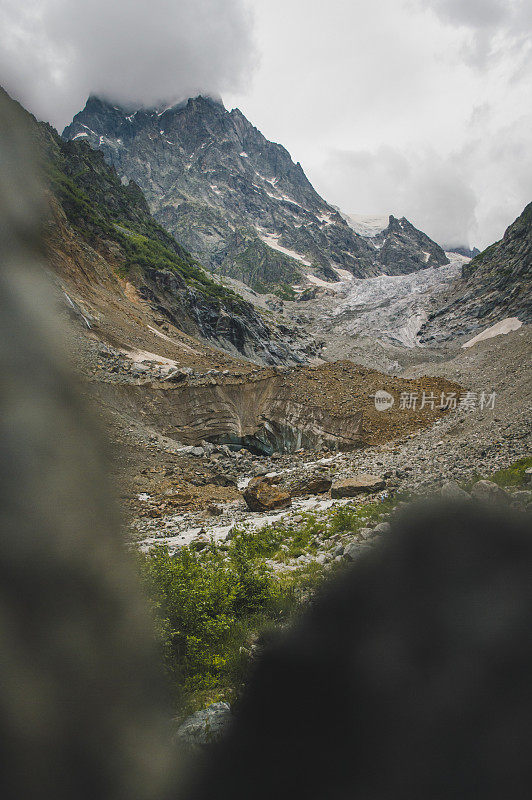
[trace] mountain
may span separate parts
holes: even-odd
[[[479,255],[481,251],[476,247],[471,248],[468,246],[459,246],[457,247],[445,247],[446,251],[452,253],[459,254],[471,259]]]
[[[502,239],[489,247],[463,266],[461,279],[443,301],[439,297],[421,332],[421,341],[442,340],[461,333],[470,333],[489,324],[515,315],[523,323],[532,323],[532,203],[530,203],[516,221],[509,226]]]
[[[156,354],[161,339],[167,339],[176,355],[194,351],[203,358],[219,358],[201,346],[201,341],[264,363],[300,362],[315,351],[309,341],[283,324],[279,326],[272,315],[263,314],[231,290],[213,280],[187,250],[153,219],[141,189],[132,181],[124,183],[105,161],[102,152],[92,149],[85,140],[64,141],[49,124],[38,122],[11,100],[2,89],[3,101],[16,105],[39,152],[50,192],[51,215],[45,233],[48,260],[69,304],[86,326],[112,346]]]
[[[404,217],[399,219],[390,214],[386,225],[382,218],[344,215],[346,219],[353,229],[369,241],[376,249],[376,259],[380,272],[387,275],[404,275],[423,269],[443,266],[449,264],[449,260],[442,248],[421,231],[416,228]]]
[[[199,96],[169,108],[145,110],[121,108],[92,95],[83,109],[63,133],[65,139],[86,141],[103,152],[106,159],[123,179],[133,179],[144,191],[156,219],[212,271],[238,279],[261,292],[301,282],[310,273],[329,281],[339,280],[338,270],[345,270],[357,277],[368,277],[389,269],[394,274],[433,265],[434,242],[429,248],[424,238],[421,244],[430,255],[427,263],[421,250],[414,259],[408,247],[419,247],[409,231],[391,230],[389,247],[360,236],[336,209],[320,197],[308,180],[300,164],[295,164],[285,148],[269,141],[236,108],[228,112],[221,102]],[[436,261],[446,264],[439,252]],[[407,235],[412,241],[406,246]]]

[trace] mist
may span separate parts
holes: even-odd
[[[227,91],[242,91],[248,88],[256,57],[252,32],[253,27],[251,13],[242,0],[153,0],[149,2],[131,2],[120,0],[31,0],[21,5],[19,0],[0,0],[3,23],[0,35],[0,78],[7,91],[39,118],[49,120],[60,130],[83,105],[88,95],[93,92],[121,105],[152,106],[162,102],[176,102],[200,93],[218,96]]]
[[[84,105],[91,92],[117,104],[140,107],[180,101],[199,93],[222,98],[228,108],[236,106],[271,140],[282,143],[301,164],[320,194],[347,212],[404,215],[441,244],[485,247],[499,238],[531,199],[532,176],[530,87],[532,79],[532,4],[529,0],[360,0],[258,0],[157,0],[138,2],[91,0],[0,0],[0,83],[29,110],[61,130]]]

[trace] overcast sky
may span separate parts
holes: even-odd
[[[221,94],[227,107],[237,106],[269,138],[286,146],[324,197],[347,212],[404,215],[442,244],[470,243],[483,247],[495,240],[532,199],[532,0],[283,0],[14,0],[0,0],[0,81],[35,114],[62,128],[83,105],[89,92],[102,93],[119,102],[151,104],[202,92]]]

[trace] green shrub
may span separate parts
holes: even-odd
[[[502,487],[519,487],[525,485],[527,482],[526,470],[532,468],[532,457],[526,457],[515,462],[505,469],[499,470],[492,475],[490,479]]]
[[[141,558],[141,567],[156,614],[164,651],[165,664],[182,711],[186,713],[220,699],[233,700],[242,688],[249,666],[249,648],[254,636],[261,630],[276,627],[296,611],[299,603],[295,578],[282,582],[266,566],[259,552],[269,552],[274,546],[265,534],[260,545],[253,545],[251,533],[239,532],[227,547],[211,545],[198,553],[186,546],[171,557],[165,547],[157,548]]]

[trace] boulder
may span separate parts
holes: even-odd
[[[177,737],[191,747],[201,747],[220,740],[231,720],[231,710],[229,705],[224,702],[218,702],[211,705],[207,708],[197,712],[184,721],[177,731]]]
[[[512,493],[511,496],[512,505],[515,505],[516,507],[525,509],[532,505],[532,491],[526,490],[519,490]]]
[[[343,558],[349,561],[355,561],[359,557],[366,551],[368,550],[368,545],[363,544],[356,542],[352,542],[345,547],[343,554]]]
[[[389,533],[391,530],[391,526],[389,522],[383,521],[375,526],[373,529],[373,535],[381,535]]]
[[[452,501],[467,500],[471,499],[471,496],[464,490],[463,490],[455,480],[450,480],[443,485],[441,489],[441,494],[442,498]]]
[[[320,494],[328,492],[332,485],[332,479],[326,475],[320,474],[309,474],[298,479],[291,489],[291,493],[293,497],[304,495],[311,495]]]
[[[504,503],[509,501],[509,496],[507,492],[492,481],[485,480],[481,480],[474,484],[471,490],[471,495],[477,500],[488,502]]]
[[[280,481],[280,477],[254,477],[249,483],[243,494],[244,499],[250,511],[269,511],[274,509],[287,507],[291,505],[291,497],[290,493],[282,489],[277,485]]]
[[[333,483],[331,489],[331,497],[336,499],[355,496],[361,494],[374,492],[385,488],[385,481],[380,477],[368,474],[362,474]]]
[[[177,383],[184,381],[188,377],[190,376],[193,371],[191,368],[186,367],[184,368],[179,368],[173,369],[169,372],[162,379],[170,382]]]

